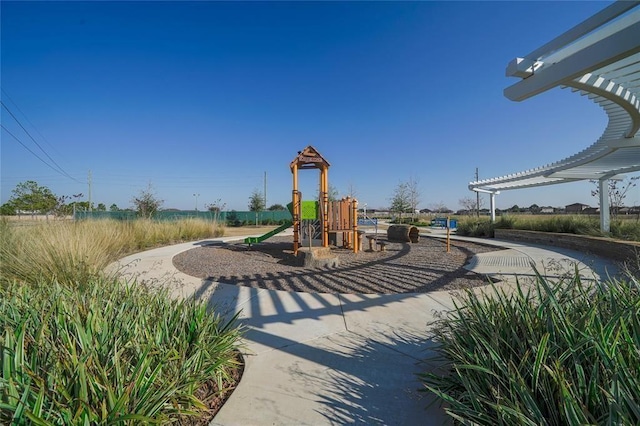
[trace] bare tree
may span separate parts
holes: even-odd
[[[437,203],[432,203],[430,206],[432,211],[438,213],[449,213],[452,211],[441,201]]]
[[[330,184],[329,185],[327,192],[328,200],[330,202],[334,201],[338,201],[340,196],[339,195],[339,191],[334,185]],[[318,187],[317,197],[320,201],[320,190]]]
[[[353,183],[350,182],[348,188],[348,196],[353,199],[357,197],[357,192],[353,184]]]
[[[608,180],[608,189],[609,203],[611,214],[616,217],[620,208],[624,206],[624,201],[630,189],[636,186],[636,180],[640,179],[640,176],[636,176],[621,180]],[[589,181],[597,186],[591,191],[591,195],[599,199],[600,194],[599,185],[599,181],[595,180],[591,180]]]
[[[415,218],[415,214],[417,207],[420,202],[420,198],[421,194],[419,187],[419,181],[411,176],[407,182],[406,181],[406,186],[408,199],[409,205],[410,203],[412,222]]]
[[[478,203],[478,199],[474,199],[470,197],[465,197],[459,200],[459,204],[463,209],[467,211],[469,215],[473,215],[474,210],[479,217],[479,211],[484,205],[484,199],[479,197],[479,206]]]
[[[340,196],[339,197],[339,192],[337,188],[334,186],[330,184],[329,183],[328,192],[328,201],[332,202],[333,201],[338,201]]]

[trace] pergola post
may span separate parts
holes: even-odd
[[[491,222],[494,223],[496,219],[495,208],[495,198],[496,194],[495,192],[491,192],[490,195],[490,212]]]
[[[610,216],[609,193],[609,186],[608,184],[609,178],[599,179],[599,193],[600,215],[600,230],[603,232],[610,232]]]

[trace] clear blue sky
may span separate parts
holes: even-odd
[[[269,204],[289,202],[291,190],[290,160],[307,145],[314,145],[331,164],[328,181],[343,195],[353,187],[360,202],[372,208],[388,206],[396,184],[414,177],[421,184],[421,208],[442,204],[456,210],[462,197],[475,197],[467,188],[478,166],[481,178],[495,177],[554,162],[586,148],[598,138],[606,125],[606,116],[594,103],[560,88],[518,104],[505,99],[502,90],[516,81],[504,76],[509,60],[526,54],[605,7],[611,2],[30,2],[2,1],[1,99],[40,146],[42,151],[3,107],[2,124],[26,146],[61,173],[51,170],[3,129],[1,151],[1,202],[7,201],[18,181],[34,180],[58,194],[88,193],[88,173],[92,175],[92,202],[129,207],[131,198],[151,184],[166,208],[194,209],[197,195],[199,208],[220,198],[229,209],[246,210],[251,192],[262,189],[266,171]],[[497,197],[498,208],[536,204],[558,206],[576,202],[597,205],[588,182],[504,192]],[[313,198],[318,177],[316,170],[300,173],[305,200]],[[626,204],[640,204],[640,189],[630,195]]]

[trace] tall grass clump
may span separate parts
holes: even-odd
[[[426,373],[421,376],[426,390],[433,392],[447,405],[446,412],[460,424],[495,425],[515,425],[640,424],[640,284],[637,277],[630,273],[624,278],[594,284],[582,282],[576,269],[574,276],[554,282],[538,275],[532,287],[518,283],[514,291],[506,291],[493,287],[482,295],[467,290],[453,310],[435,323],[435,338],[439,345],[437,351],[444,361],[443,371]]]
[[[609,234],[603,234],[600,230],[600,223],[597,217],[586,215],[561,215],[547,216],[525,215],[502,215],[492,224],[488,218],[469,218],[461,219],[458,223],[457,235],[484,237],[494,237],[494,229],[513,229],[559,233],[566,233],[591,236],[606,236],[618,239],[632,241],[640,241],[640,219],[615,219],[611,221]]]
[[[623,220],[617,219],[611,221],[610,228],[611,235],[616,238],[632,241],[640,241],[640,219],[631,219]]]
[[[490,218],[466,218],[458,221],[456,234],[464,236],[481,237],[493,237],[495,224],[491,223]]]
[[[196,219],[187,219],[182,221],[168,222],[160,222],[148,220],[139,220],[128,222],[109,220],[93,220],[70,222],[46,222],[28,226],[16,227],[5,221],[0,221],[0,278],[5,281],[16,280],[29,283],[37,282],[42,279],[52,279],[67,285],[80,285],[99,275],[107,265],[125,255],[139,250],[182,241],[221,236],[224,232],[224,228],[218,224]]]
[[[205,385],[217,389],[218,394],[227,390],[231,372],[238,368],[236,345],[240,334],[233,318],[227,322],[208,312],[204,303],[191,300],[181,301],[170,299],[165,291],[151,291],[136,285],[132,286],[103,278],[81,287],[72,289],[53,280],[41,280],[29,286],[16,283],[0,287],[1,358],[0,389],[0,424],[82,425],[95,424],[166,424],[184,415],[200,413],[206,403],[196,397],[196,391]]]

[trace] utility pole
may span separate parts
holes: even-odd
[[[477,190],[476,193],[476,209],[477,217],[479,217],[480,203],[480,194]],[[475,181],[478,182],[479,178],[478,167],[476,167],[475,172]]]
[[[195,211],[198,211],[198,197],[201,195],[198,193],[194,193],[193,195],[195,198]]]
[[[90,213],[92,210],[92,174],[90,169],[88,172],[88,202],[89,204],[88,209]]]
[[[267,173],[265,170],[264,175],[264,205],[265,211],[268,207],[267,206]]]

